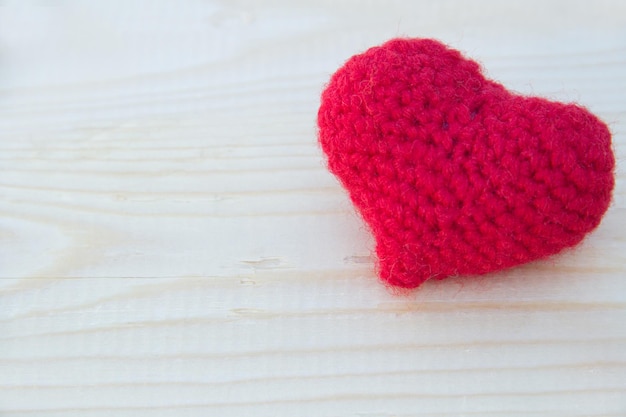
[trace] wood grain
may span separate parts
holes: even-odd
[[[626,416],[626,194],[623,163],[626,152],[626,4],[618,1],[448,1],[437,2],[273,1],[27,2],[3,0],[0,7],[0,416],[364,416]],[[381,285],[374,275],[373,242],[340,186],[326,170],[316,139],[315,119],[321,90],[331,73],[350,55],[398,35],[438,37],[480,60],[490,76],[521,92],[583,103],[611,125],[618,164],[614,201],[601,226],[578,247],[553,258],[489,276],[429,282],[416,292],[398,294]]]

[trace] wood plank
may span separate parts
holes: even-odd
[[[623,163],[626,153],[626,4],[618,1],[478,1],[406,2],[354,1],[180,2],[64,2],[46,7],[36,1],[0,1],[0,373],[0,416],[364,416],[626,416],[626,193]],[[479,60],[490,75],[516,91],[585,104],[611,125],[619,167],[613,204],[600,227],[578,247],[550,259],[484,277],[462,277],[427,283],[417,291],[403,294],[385,287],[376,279],[372,239],[336,180],[327,172],[316,138],[315,119],[321,91],[330,74],[350,55],[398,35],[438,37]]]

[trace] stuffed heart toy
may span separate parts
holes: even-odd
[[[417,287],[428,279],[488,273],[549,256],[578,243],[599,224],[609,205],[614,184],[613,170],[615,162],[611,147],[611,135],[606,125],[587,110],[575,104],[565,104],[512,93],[499,84],[484,77],[478,64],[435,40],[425,39],[395,39],[351,58],[333,75],[322,96],[318,117],[320,145],[327,156],[329,169],[338,177],[375,237],[379,274],[389,284],[408,288]]]

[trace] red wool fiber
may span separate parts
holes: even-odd
[[[442,279],[449,276],[485,274],[545,257],[577,244],[598,225],[609,205],[614,184],[614,163],[609,128],[600,120],[580,105],[551,102],[541,98],[522,96],[508,91],[500,84],[484,77],[478,64],[437,41],[428,39],[394,39],[350,59],[334,74],[322,95],[318,118],[320,144],[328,159],[328,167],[340,180],[375,237],[379,274],[387,282],[398,287],[413,288],[432,278]]]

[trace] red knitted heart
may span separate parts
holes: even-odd
[[[548,256],[580,242],[586,234],[598,225],[611,200],[614,162],[610,133],[606,125],[584,108],[511,93],[498,83],[484,78],[478,64],[436,41],[427,39],[395,39],[351,58],[332,77],[322,96],[318,117],[320,143],[328,158],[329,169],[339,178],[376,238],[379,273],[389,283],[403,287],[416,287],[428,279],[463,274],[483,274]]]

